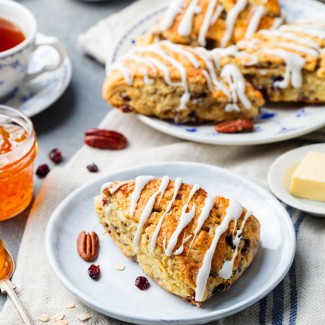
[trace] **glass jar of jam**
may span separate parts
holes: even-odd
[[[5,106],[0,105],[0,222],[15,216],[24,210],[28,206],[32,199],[33,195],[33,167],[36,156],[38,150],[35,132],[31,120],[18,110]]]

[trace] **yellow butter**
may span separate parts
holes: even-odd
[[[295,196],[312,200],[321,201],[325,201],[325,153],[319,152],[308,152],[306,156],[302,160],[293,174],[291,180],[290,193]]]

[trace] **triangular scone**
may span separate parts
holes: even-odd
[[[256,218],[235,200],[231,200],[221,197],[212,197],[197,185],[190,185],[183,183],[181,179],[172,180],[165,176],[161,179],[150,176],[139,176],[134,181],[107,183],[102,188],[102,194],[96,198],[96,210],[101,224],[107,229],[113,240],[127,257],[131,257],[138,262],[143,271],[165,289],[183,298],[193,304],[198,305],[216,293],[227,290],[241,275],[251,263],[258,249],[260,234],[260,224]]]
[[[259,31],[251,38],[242,41],[237,44],[237,49],[234,47],[226,49],[216,49],[212,51],[218,55],[221,65],[232,63],[236,65],[250,82],[264,93],[266,98],[273,102],[286,101],[313,103],[325,103],[325,54],[324,50],[325,44],[325,23],[316,21],[305,22],[283,25],[275,30],[263,30]]]
[[[177,123],[191,123],[218,122],[240,118],[253,118],[257,116],[260,108],[264,103],[261,93],[246,81],[236,66],[231,64],[220,69],[217,56],[213,56],[211,52],[204,49],[172,44],[168,41],[164,41],[143,47],[136,47],[110,67],[110,72],[104,84],[103,91],[103,96],[111,105],[124,111],[133,111],[140,114],[157,117],[166,120],[171,120]]]
[[[168,9],[154,32],[150,32],[146,36],[139,39],[140,44],[151,43],[156,39],[167,39],[174,43],[195,46],[202,46],[210,49],[220,47],[226,47],[254,34],[258,29],[269,29],[282,23],[281,10],[277,0],[171,0]]]

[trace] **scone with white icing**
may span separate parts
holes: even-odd
[[[96,210],[101,224],[107,229],[115,243],[125,255],[137,261],[144,272],[166,290],[179,296],[195,305],[199,305],[215,294],[226,290],[236,281],[252,262],[258,249],[260,236],[260,222],[236,200],[231,200],[221,197],[212,197],[203,189],[196,185],[192,186],[182,182],[180,178],[173,180],[167,177],[157,178],[150,176],[139,176],[135,180],[103,184],[102,194],[96,198]]]
[[[231,63],[235,64],[249,81],[258,89],[264,93],[266,98],[272,102],[284,101],[289,102],[324,103],[325,99],[325,23],[316,21],[311,21],[292,24],[283,25],[276,30],[262,30],[257,32],[253,37],[243,40],[237,44],[237,48],[233,46],[227,49],[215,49],[213,52],[218,55],[221,65],[225,65]]]
[[[236,43],[246,37],[252,36],[257,30],[274,28],[281,24],[283,20],[281,16],[281,9],[277,0],[171,0],[168,8],[154,32],[149,33],[137,41],[142,45],[151,43],[158,39],[167,39],[174,43],[195,46],[202,46],[210,49],[220,47],[225,47]]]
[[[202,48],[193,48],[188,46],[176,45],[168,41],[163,41],[149,46],[136,47],[111,66],[110,70],[103,87],[103,96],[108,103],[115,107],[127,112],[131,111],[144,115],[157,117],[164,120],[169,120],[179,123],[190,123],[219,122],[241,118],[255,118],[259,113],[259,108],[265,103],[262,94],[246,81],[237,67],[233,63],[220,68],[217,55]]]

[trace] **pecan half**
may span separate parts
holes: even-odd
[[[99,251],[99,240],[98,236],[94,231],[90,234],[85,232],[86,231],[82,231],[79,235],[77,241],[77,250],[79,255],[83,260],[87,261],[91,261],[95,259],[98,255]]]
[[[87,145],[95,148],[104,149],[119,150],[124,149],[127,145],[127,140],[124,135],[118,132],[109,130],[92,128],[87,130],[86,129],[84,141]]]
[[[218,133],[233,133],[248,132],[252,132],[254,128],[254,124],[252,120],[248,119],[236,119],[238,120],[234,120],[221,123],[216,125],[215,128]]]

